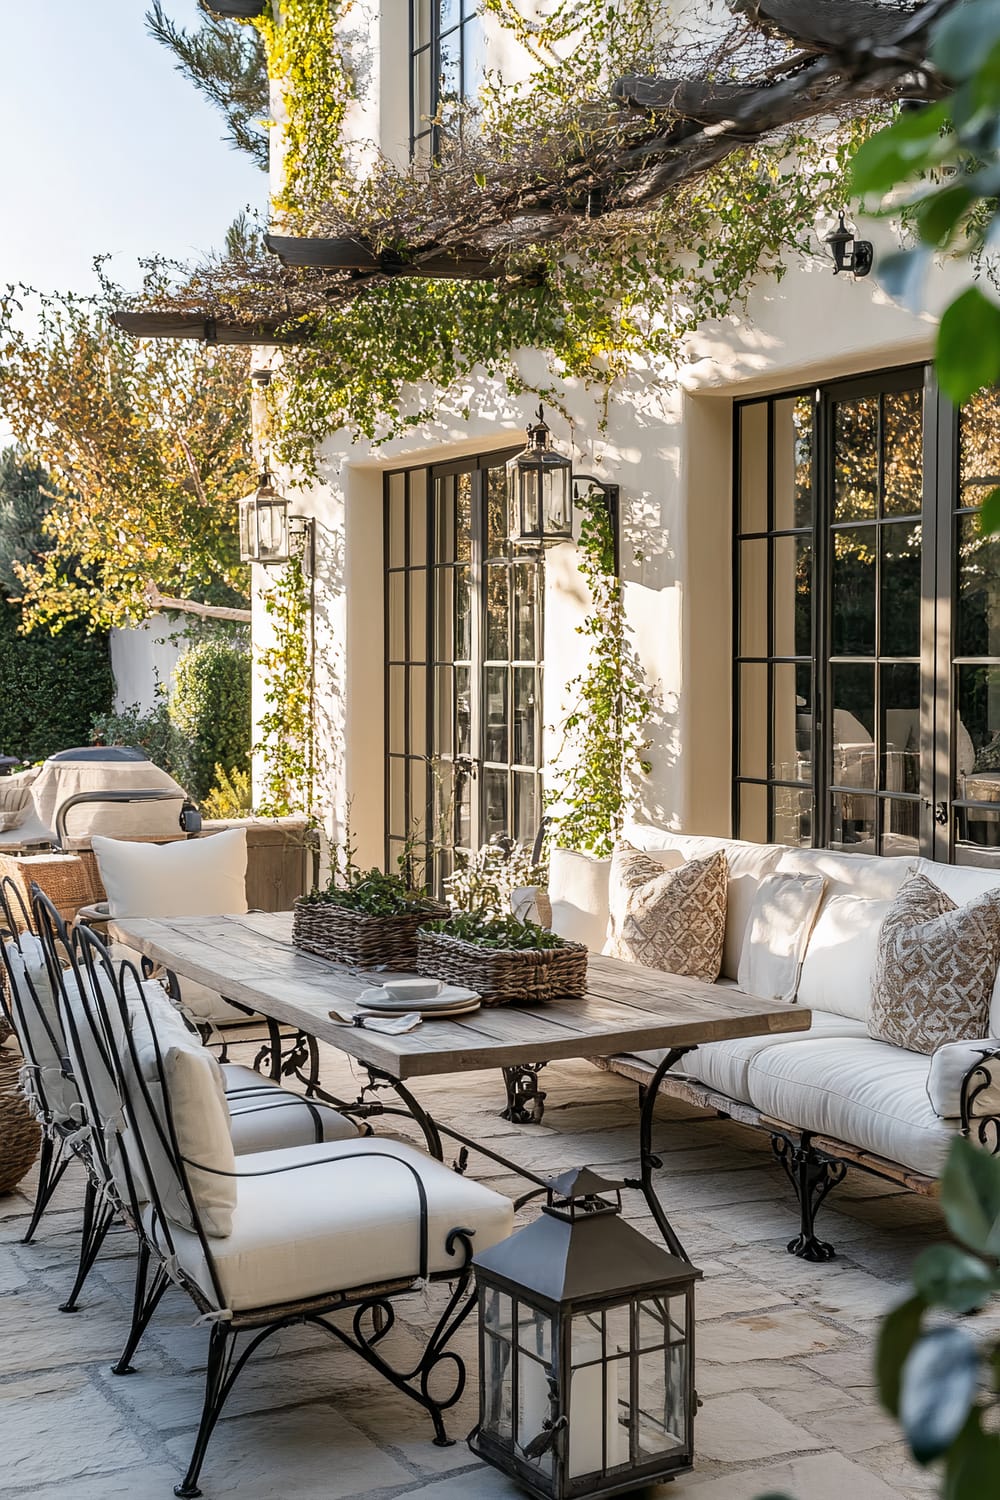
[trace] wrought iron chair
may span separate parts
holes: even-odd
[[[174,1494],[193,1498],[212,1431],[247,1360],[271,1335],[288,1326],[313,1322],[349,1348],[430,1414],[437,1444],[448,1443],[443,1417],[465,1389],[465,1365],[448,1345],[474,1305],[470,1288],[472,1247],[486,1248],[510,1233],[514,1209],[509,1200],[458,1174],[417,1148],[395,1140],[358,1139],[236,1158],[222,1130],[211,1054],[185,1055],[184,1039],[156,1016],[138,970],[127,961],[116,968],[102,942],[85,928],[73,935],[109,1049],[123,1116],[103,1122],[132,1162],[132,1180],[143,1182],[149,1199],[135,1205],[147,1282],[137,1289],[129,1358],[169,1280],[186,1289],[210,1329],[208,1364],[201,1420],[187,1473]],[[394,1323],[393,1300],[438,1279],[455,1283],[417,1364],[404,1369],[393,1367],[380,1345]],[[445,1364],[452,1371],[452,1389],[441,1397],[431,1393],[431,1376]],[[354,1309],[348,1329],[330,1320],[331,1312]]]

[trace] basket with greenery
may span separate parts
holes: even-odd
[[[407,972],[415,967],[417,946],[416,933],[421,923],[445,914],[448,908],[430,897],[425,888],[414,886],[404,872],[389,875],[377,869],[361,870],[350,863],[336,870],[330,884],[295,901],[292,938],[294,945],[322,957],[360,967],[382,966]]]
[[[532,922],[523,922],[511,916],[493,917],[480,912],[466,912],[422,924],[417,935],[416,972],[476,990],[485,1004],[536,1003],[558,998],[579,998],[586,992],[587,950],[584,945],[568,941]]]

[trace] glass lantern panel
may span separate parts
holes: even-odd
[[[493,1287],[486,1287],[483,1294],[481,1314],[483,1326],[489,1332],[508,1340],[512,1339],[512,1300],[507,1294]]]
[[[519,514],[520,526],[520,536],[527,539],[539,539],[542,533],[542,518],[541,473],[536,469],[523,469],[518,471],[518,485],[520,496]]]
[[[524,1351],[547,1364],[551,1363],[552,1358],[553,1336],[552,1318],[545,1313],[521,1301],[518,1305],[518,1345]]]
[[[252,501],[242,501],[239,506],[239,524],[240,556],[243,561],[255,560],[257,556],[256,533],[256,514],[255,507]]]
[[[521,1458],[536,1467],[540,1474],[552,1474],[555,1455],[554,1446],[535,1457],[531,1457],[525,1452],[545,1430],[545,1422],[554,1420],[558,1413],[558,1401],[553,1408],[551,1380],[552,1372],[548,1364],[519,1350],[517,1369],[517,1428],[515,1439]]]
[[[571,486],[571,472],[568,466],[550,470],[545,473],[543,482],[544,504],[543,520],[545,536],[550,537],[565,537],[571,534],[572,517]]]
[[[654,1348],[686,1339],[686,1322],[685,1299],[681,1296],[648,1298],[639,1303],[637,1328],[638,1336],[638,1348],[643,1349]]]
[[[512,1417],[513,1401],[512,1378],[513,1373],[511,1349],[509,1344],[487,1332],[483,1339],[483,1406],[482,1425],[483,1431],[510,1443],[512,1436]]]
[[[260,544],[260,553],[262,558],[278,558],[287,556],[287,504],[282,501],[274,503],[258,502],[257,509]]]
[[[687,1439],[688,1378],[687,1373],[688,1348],[685,1343],[674,1343],[662,1349],[640,1353],[636,1359],[637,1381],[636,1399],[637,1415],[637,1446],[636,1461],[641,1463],[685,1447]]]

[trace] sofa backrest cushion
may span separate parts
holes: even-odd
[[[705,859],[720,851],[725,854],[728,868],[727,911],[721,974],[726,978],[736,981],[745,932],[757,888],[762,878],[776,868],[783,851],[779,846],[716,837],[680,834],[638,822],[628,822],[623,831],[623,838],[636,848],[648,852],[677,849],[685,859]]]
[[[827,899],[840,893],[877,901],[892,900],[914,865],[912,861],[868,854],[855,854],[819,848],[786,848],[779,851],[777,871],[802,876],[820,875],[827,881]]]
[[[554,848],[550,854],[548,891],[551,908],[551,927],[558,935],[569,940],[583,943],[593,952],[600,952],[605,944],[609,921],[609,882],[611,859],[597,859],[589,854]]]
[[[825,895],[809,940],[799,978],[796,1002],[811,1009],[867,1022],[870,1005],[871,985],[877,953],[879,931],[892,900],[873,900],[837,889]]]

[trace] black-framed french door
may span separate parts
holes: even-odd
[[[454,867],[456,854],[471,853],[499,833],[531,842],[542,812],[543,567],[541,554],[510,549],[505,465],[511,450],[385,476],[384,496],[386,681],[385,686],[386,762],[385,814],[386,856],[390,864],[414,842],[436,888]]]
[[[1000,396],[987,391],[956,413],[938,391],[931,371],[922,365],[743,403],[736,408],[734,560],[738,600],[734,618],[734,828],[746,837],[901,855],[924,854],[965,863],[1000,862],[1000,543],[978,533],[977,503],[1000,475]]]

